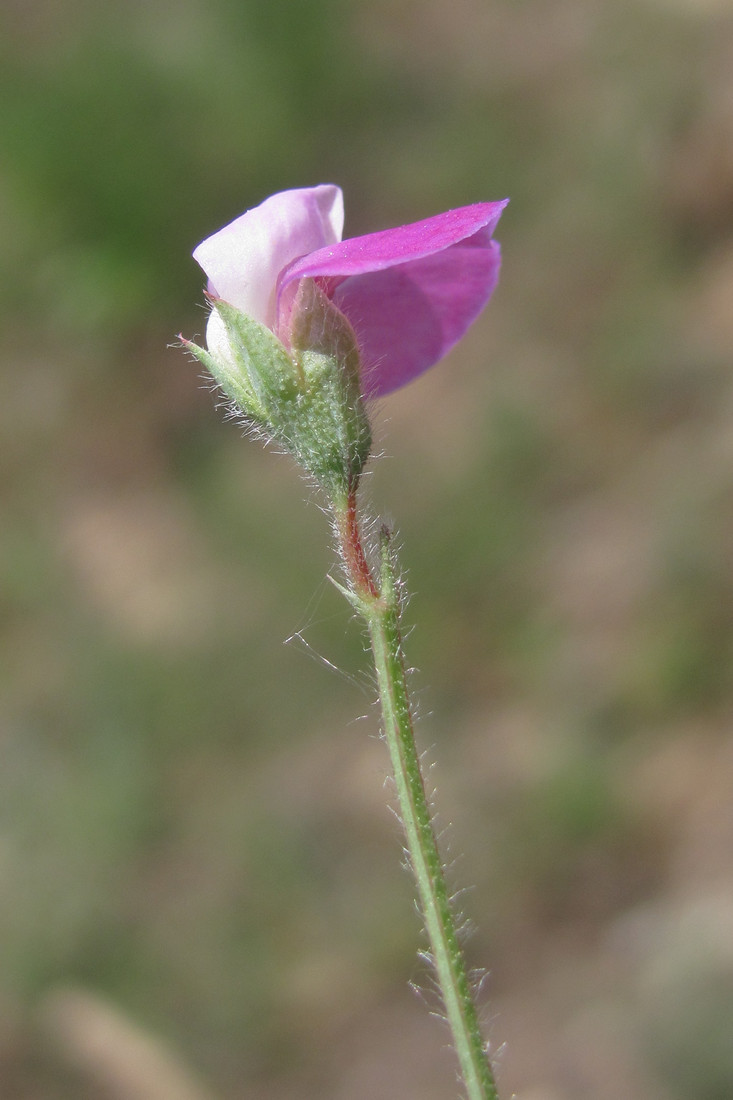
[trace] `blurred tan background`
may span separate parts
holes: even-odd
[[[0,1096],[11,1100],[446,1100],[458,1093],[445,1033],[408,986],[414,981],[436,1007],[416,952],[419,931],[384,779],[386,767],[360,633],[325,577],[334,562],[324,517],[286,459],[262,452],[221,419],[195,368],[171,342],[203,332],[202,277],[189,253],[200,239],[276,189],[333,181],[345,188],[348,236],[481,200],[512,196],[498,234],[506,256],[501,285],[488,311],[448,361],[376,410],[379,450],[367,488],[375,509],[397,523],[411,599],[409,651],[440,812],[462,908],[476,929],[467,946],[472,965],[489,969],[480,998],[505,1100],[729,1100],[733,1093],[733,355],[733,8],[724,0],[307,0],[6,1],[0,10],[0,265],[2,332],[0,580]]]

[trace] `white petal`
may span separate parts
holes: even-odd
[[[216,309],[212,308],[208,318],[206,330],[206,347],[213,357],[227,364],[232,370],[236,370],[235,362],[225,323]]]
[[[293,260],[341,240],[344,216],[342,191],[331,184],[277,193],[202,242],[192,254],[208,276],[210,291],[256,320],[273,329],[275,324],[275,294],[278,275]]]

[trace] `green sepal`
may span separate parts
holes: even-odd
[[[265,423],[266,417],[247,376],[235,368],[233,364],[225,359],[213,356],[210,352],[191,341],[183,340],[184,347],[195,356],[212,376],[222,391],[236,407],[239,412],[243,413],[246,417],[259,423]]]
[[[297,369],[283,345],[271,330],[221,299],[212,299],[212,305],[224,323],[233,364],[241,380],[240,389],[246,390],[255,418],[275,427],[283,405],[295,403],[299,391]],[[249,409],[243,407],[242,411],[248,413]]]
[[[357,482],[371,450],[371,432],[360,385],[360,358],[355,334],[348,320],[312,279],[302,279],[299,284],[291,315],[290,340],[292,355],[301,376],[301,392],[293,441],[293,450],[301,464],[335,496],[342,496]]]

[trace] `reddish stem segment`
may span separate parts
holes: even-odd
[[[358,595],[378,599],[380,594],[365,555],[359,531],[356,492],[356,486],[349,489],[345,510],[335,510],[340,548],[349,579]]]

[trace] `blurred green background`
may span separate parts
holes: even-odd
[[[366,489],[376,511],[397,522],[410,591],[408,651],[435,781],[452,876],[475,931],[467,946],[471,963],[489,969],[481,997],[503,1097],[524,1100],[727,1100],[733,1093],[733,374],[733,14],[726,0],[307,0],[4,1],[0,14],[0,310],[2,324],[0,635],[0,1094],[9,1100],[442,1100],[457,1093],[445,1033],[407,986],[414,981],[436,1007],[416,952],[418,928],[384,780],[386,766],[360,632],[324,576],[334,563],[324,517],[286,458],[264,453],[217,413],[197,369],[170,343],[203,332],[202,276],[189,254],[198,241],[275,190],[333,181],[345,188],[348,236],[410,221],[462,204],[512,196],[498,233],[506,263],[493,304],[448,361],[375,410],[380,452]]]

